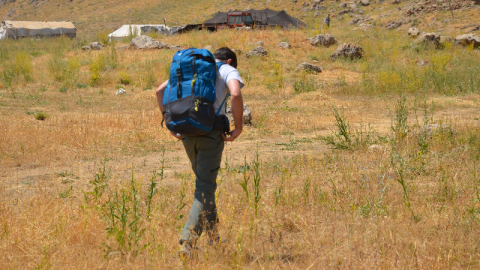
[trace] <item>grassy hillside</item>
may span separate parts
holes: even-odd
[[[437,31],[453,37],[468,30],[459,27],[469,24],[479,24],[478,8],[455,11],[456,20],[446,11],[419,15],[396,30],[386,30],[384,25],[404,13],[388,2],[360,8],[371,13],[373,28],[363,31],[347,24],[353,17],[333,18],[330,32],[340,43],[330,47],[313,47],[307,38],[328,31],[318,27],[311,29],[252,31],[225,30],[213,33],[197,31],[182,35],[155,38],[171,45],[218,48],[226,45],[239,52],[239,71],[245,83],[241,93],[254,118],[236,141],[226,145],[216,193],[220,222],[219,232],[229,241],[223,248],[208,247],[204,237],[199,239],[195,260],[185,261],[178,260],[178,234],[188,215],[195,179],[182,145],[163,128],[154,92],[156,86],[167,78],[173,50],[128,50],[129,40],[108,44],[100,51],[81,51],[87,40],[103,40],[111,22],[129,23],[122,14],[136,14],[136,20],[150,21],[154,9],[169,8],[169,21],[187,22],[186,17],[180,15],[180,3],[143,1],[141,6],[131,2],[103,3],[42,1],[34,16],[75,20],[84,38],[75,39],[8,40],[0,42],[0,243],[0,269],[189,269],[407,269],[480,268],[480,180],[480,76],[480,49],[446,42],[439,44],[418,44],[405,33],[413,24],[423,31]],[[331,61],[330,56],[344,41],[360,46],[364,51],[362,59]],[[259,8],[264,4],[235,1],[217,7],[201,2],[192,12],[200,22],[204,16],[231,6]],[[302,17],[301,3],[272,1],[267,6],[281,8]],[[321,74],[295,70],[304,61],[323,67]],[[12,6],[33,11],[33,3],[17,2],[1,6],[2,17]],[[262,40],[269,56],[245,57]],[[284,50],[276,45],[286,41],[293,46]],[[314,12],[310,10],[304,20],[312,23]],[[338,2],[327,2],[327,6],[338,9]],[[126,89],[126,95],[115,95],[119,88]]]
[[[284,10],[291,15],[301,19],[311,27],[315,27],[322,22],[327,13],[334,15],[346,8],[339,8],[339,2],[328,1],[321,4],[325,9],[320,10],[317,18],[313,17],[316,11],[311,9],[307,11],[302,10],[304,1],[298,1],[294,3],[290,0],[252,1],[242,1],[238,0],[226,1],[191,1],[181,0],[172,2],[163,0],[157,1],[148,0],[142,1],[107,1],[75,0],[71,1],[59,0],[32,1],[27,0],[19,0],[12,3],[0,4],[0,18],[15,20],[42,20],[46,21],[63,20],[75,21],[80,36],[94,36],[99,32],[110,32],[124,24],[163,23],[163,18],[167,18],[167,25],[180,25],[203,22],[218,11],[251,8],[258,9],[269,8],[275,10]],[[404,18],[410,23],[431,30],[458,28],[465,24],[478,23],[478,9],[472,10],[456,10],[457,18],[451,21],[451,14],[445,10],[433,13],[421,13],[416,16]],[[411,6],[417,2],[403,2],[394,6],[390,1],[380,2],[373,1],[370,6],[365,7],[357,2],[357,8],[363,11],[363,15],[352,13],[343,15],[343,20],[336,16],[332,20],[332,25],[346,25],[353,17],[362,16],[369,16],[373,18],[383,17],[380,22],[390,21],[398,18],[402,18],[407,8]],[[421,6],[425,5],[446,4],[446,0],[434,3],[419,2]],[[451,4],[466,3],[474,3],[470,1],[454,0]],[[307,8],[311,8],[313,3],[309,3]]]

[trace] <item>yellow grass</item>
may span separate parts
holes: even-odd
[[[403,33],[375,29],[368,33],[355,32],[335,21],[330,31],[340,43],[349,42],[362,46],[366,52],[362,60],[330,62],[329,56],[337,48],[312,47],[306,39],[320,32],[316,30],[226,31],[214,33],[198,32],[157,39],[167,43],[184,47],[225,46],[241,50],[239,70],[247,86],[242,90],[244,101],[252,110],[253,122],[234,143],[227,144],[218,181],[217,197],[221,235],[230,240],[223,249],[206,247],[204,238],[200,238],[196,259],[184,262],[177,258],[178,234],[188,214],[194,187],[194,178],[182,145],[160,127],[161,118],[155,100],[154,87],[148,87],[149,71],[154,73],[155,86],[165,80],[173,50],[138,51],[121,48],[128,43],[113,44],[100,51],[82,52],[76,40],[8,41],[0,44],[0,74],[9,70],[11,63],[32,65],[32,72],[17,73],[10,85],[0,84],[0,269],[176,269],[181,268],[204,269],[270,269],[475,268],[479,267],[478,240],[480,216],[479,161],[480,146],[479,91],[471,88],[479,85],[478,77],[468,77],[480,63],[480,51],[456,46],[440,49],[410,46],[413,42]],[[112,227],[109,207],[122,191],[127,195],[128,221],[146,230],[135,245],[122,247],[108,229]],[[351,128],[352,143],[347,150],[334,149],[322,139],[338,131],[332,108],[344,115]],[[406,137],[392,131],[402,94],[406,96],[408,115]],[[65,63],[75,60],[79,65],[72,64],[73,78],[55,79],[48,67],[56,57]],[[447,125],[453,129],[425,136],[419,131],[426,122]],[[102,55],[107,59],[98,81],[91,85],[91,65]],[[295,72],[295,66],[306,61],[322,66],[324,71],[318,74]],[[265,58],[246,58],[245,54],[263,40],[269,56]],[[152,174],[156,175],[157,191],[151,202],[151,213],[148,217],[148,191]],[[261,176],[257,216],[253,196],[253,177],[257,173]],[[297,81],[314,83],[313,91],[297,93],[293,85]],[[110,8],[110,4],[82,2],[79,6],[97,14],[99,7]],[[95,179],[106,185],[104,193],[95,197]],[[250,200],[238,183],[249,177]],[[153,4],[147,1],[143,7],[125,1],[117,5],[141,9]],[[280,41],[288,41],[294,48],[285,50],[275,47]],[[139,200],[138,220],[134,222],[132,206]],[[422,68],[415,65],[418,59],[428,60],[430,65]],[[48,115],[44,121],[36,120],[34,116],[41,111]],[[120,86],[128,91],[124,97],[114,95]],[[120,80],[126,73],[131,82],[125,86]],[[111,60],[112,46],[116,47],[117,60]],[[218,7],[205,4],[206,13]],[[29,57],[15,58],[17,51]],[[255,171],[256,153],[260,162]],[[382,148],[368,149],[374,143]],[[272,0],[272,5],[284,3]]]

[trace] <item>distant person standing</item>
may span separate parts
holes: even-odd
[[[326,18],[325,17],[324,22],[328,28],[330,25],[330,14],[328,14]]]

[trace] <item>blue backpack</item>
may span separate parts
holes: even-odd
[[[223,63],[215,61],[213,54],[209,51],[205,49],[188,48],[188,49],[179,51],[173,56],[173,60],[170,67],[170,74],[169,81],[163,96],[163,102],[165,118],[165,122],[168,129],[174,132],[190,136],[197,136],[204,135],[212,131],[216,119],[226,99],[226,97],[216,114],[214,108],[214,104],[216,99],[215,84],[218,74],[218,69]]]

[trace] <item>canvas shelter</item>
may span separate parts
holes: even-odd
[[[72,38],[76,37],[76,28],[72,22],[47,22],[25,21],[2,21],[0,27],[0,39],[14,39],[30,37],[36,38],[61,36],[63,35]]]
[[[132,36],[137,36],[142,35],[146,33],[154,33],[152,32],[167,33],[170,29],[170,28],[163,24],[153,24],[143,25],[138,24],[136,25],[124,25],[120,27],[120,28],[113,32],[108,35],[111,41],[114,37],[117,41]]]
[[[258,25],[262,25],[266,26],[275,27],[279,26],[285,29],[289,29],[293,27],[298,28],[304,27],[307,25],[296,18],[289,15],[284,11],[278,11],[272,10],[267,8],[262,10],[252,10],[242,11],[236,10],[231,12],[240,12],[251,13],[254,22]],[[209,28],[215,28],[216,25],[223,24],[227,23],[228,16],[228,12],[219,12],[214,15],[214,17],[208,20],[203,23],[204,27]]]

